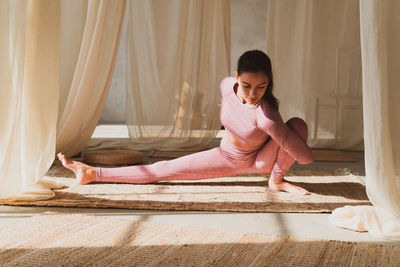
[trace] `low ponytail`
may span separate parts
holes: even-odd
[[[241,55],[238,60],[237,67],[237,72],[239,77],[243,72],[257,73],[260,72],[266,75],[268,79],[268,85],[265,93],[262,98],[275,110],[279,110],[279,101],[273,94],[273,89],[274,85],[273,78],[271,61],[269,57],[263,52],[259,50],[250,50]]]

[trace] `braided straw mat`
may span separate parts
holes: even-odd
[[[65,189],[55,190],[55,198],[30,202],[24,201],[0,200],[0,204],[38,206],[85,207],[121,208],[163,210],[231,211],[240,212],[294,212],[313,213],[330,212],[336,208],[348,205],[370,205],[363,182],[362,177],[327,171],[309,170],[299,170],[291,171],[286,179],[309,190],[312,194],[308,196],[300,196],[283,192],[273,192],[268,189],[266,177],[254,175],[246,175],[194,181],[168,181],[151,184],[128,184],[94,183],[86,185],[78,185],[73,172],[66,169],[56,160],[45,178],[57,181],[67,186]]]
[[[85,152],[85,162],[90,164],[113,165],[122,165],[126,164],[126,165],[139,163],[143,162],[143,157],[142,152],[132,150],[122,149],[111,149],[109,150],[93,150]]]
[[[198,227],[169,225],[163,224],[75,214],[51,213],[46,213],[32,217],[11,224],[0,226],[0,266],[7,266],[400,266],[400,246],[394,246],[308,239],[261,234],[215,230]]]

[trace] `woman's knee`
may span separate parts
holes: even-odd
[[[308,135],[308,127],[306,122],[302,119],[297,117],[293,117],[286,122],[287,126],[291,128],[294,131],[305,141],[307,141]]]
[[[271,162],[263,160],[257,159],[259,160],[255,160],[254,165],[253,165],[256,173],[264,173],[266,174],[271,173],[273,166],[274,162]]]

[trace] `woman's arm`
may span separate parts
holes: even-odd
[[[263,104],[262,113],[257,115],[257,122],[260,128],[265,132],[282,148],[293,158],[300,164],[308,164],[314,161],[314,157],[312,152],[306,143],[307,139],[306,137],[305,140],[285,123],[283,121],[279,112],[267,107],[268,106]],[[306,127],[305,123],[303,127]]]

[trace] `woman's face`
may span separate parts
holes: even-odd
[[[235,75],[239,86],[238,87],[237,95],[241,99],[243,103],[246,103],[250,105],[256,105],[262,98],[267,88],[268,84],[268,78],[264,73],[260,72],[254,73],[248,72],[244,72],[238,75],[236,71]]]

